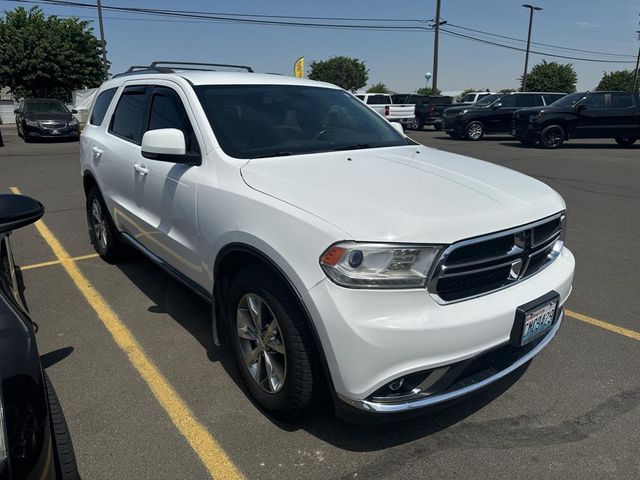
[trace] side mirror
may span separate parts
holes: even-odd
[[[17,229],[35,222],[41,218],[44,213],[44,206],[36,200],[30,197],[22,195],[4,194],[0,194],[0,233],[5,233]]]
[[[200,155],[186,154],[186,143],[184,133],[180,130],[171,128],[163,129],[151,130],[144,133],[141,145],[141,152],[143,157],[154,160],[195,165],[200,165],[201,162]]]
[[[576,111],[579,113],[587,109],[587,105],[585,104],[580,104],[576,107]]]
[[[16,114],[20,113],[20,109],[15,109],[14,108],[13,113]]]
[[[493,103],[492,107],[494,110],[498,109],[502,107],[502,103],[499,102],[494,104]]]
[[[395,129],[400,133],[404,135],[404,129],[402,124],[398,122],[390,122],[392,127]]]
[[[76,114],[79,112],[75,109],[72,109],[71,112],[72,114]]]

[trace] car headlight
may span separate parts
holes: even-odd
[[[468,111],[468,109],[466,109],[458,113],[458,116],[462,116],[466,114]]]
[[[78,122],[77,118],[73,117],[72,118],[69,122],[69,125],[72,126],[78,125],[79,122]]]
[[[29,126],[36,127],[40,126],[39,125],[37,121],[33,121],[28,119],[25,119],[25,123]]]
[[[406,288],[418,288],[425,287],[433,264],[442,246],[436,246],[372,243],[348,242],[342,242],[333,245],[324,252],[320,258],[320,265],[329,278],[339,285],[352,288],[374,288],[383,289]]]

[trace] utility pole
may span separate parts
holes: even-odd
[[[634,93],[637,92],[637,88],[638,72],[640,65],[640,46],[639,46],[637,59],[635,68],[634,72],[633,91]],[[639,42],[640,40],[640,31],[637,31],[638,37]]]
[[[528,4],[521,5],[530,10],[529,20],[528,35],[526,52],[524,69],[522,85],[522,91],[525,92],[526,90],[527,73],[528,67],[528,63],[530,48],[533,15],[534,11],[539,11],[543,9],[541,7],[533,6]]]
[[[437,95],[438,64],[439,33],[440,21],[441,4],[441,0],[437,0],[436,3],[435,31],[434,45],[433,64],[433,69],[432,94]]]
[[[102,52],[102,56],[105,80],[109,78],[108,73],[108,66],[106,52],[106,46],[104,38],[104,29],[103,24],[102,9],[101,0],[97,0],[97,7],[98,17],[99,23],[100,37]]]

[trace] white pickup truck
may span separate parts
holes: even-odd
[[[377,112],[384,116],[389,122],[399,122],[403,124],[410,124],[415,122],[415,104],[394,104],[391,94],[371,93],[366,93],[364,94],[356,94],[357,97]]]

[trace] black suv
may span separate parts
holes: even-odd
[[[619,145],[628,146],[634,143],[640,136],[640,102],[637,94],[630,92],[613,91],[609,92],[581,92],[568,95],[547,107],[529,108],[514,112],[512,135],[526,145],[533,145],[537,143],[546,148],[557,148],[566,140],[573,138],[613,138]]]
[[[443,116],[443,128],[452,138],[464,138],[474,141],[480,140],[486,134],[510,133],[512,129],[512,116],[517,109],[549,105],[566,95],[562,93],[538,92],[516,92],[514,93],[488,95],[474,104],[466,106],[454,107],[445,110]]]
[[[21,102],[19,108],[14,110],[18,135],[22,137],[26,143],[35,138],[73,138],[78,139],[80,134],[79,121],[72,115],[78,111],[68,109],[63,102],[53,99],[26,99]]]

